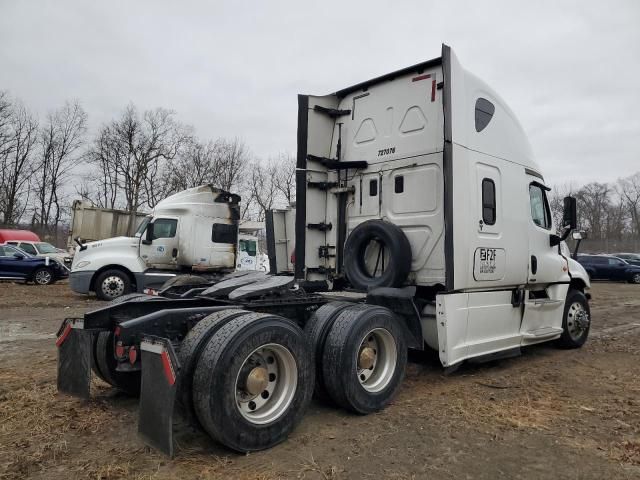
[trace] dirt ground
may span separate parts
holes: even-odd
[[[596,283],[592,290],[592,335],[581,350],[563,351],[550,346],[529,347],[518,358],[465,367],[446,377],[435,356],[413,354],[404,385],[393,403],[382,412],[368,416],[357,416],[314,402],[302,423],[285,443],[267,451],[238,456],[214,443],[205,435],[184,424],[178,428],[176,457],[172,460],[146,447],[136,436],[137,402],[94,380],[92,398],[88,403],[56,394],[56,350],[53,337],[64,316],[78,316],[99,303],[94,299],[72,294],[65,283],[44,287],[0,283],[0,478],[85,479],[239,478],[244,479],[298,478],[303,479],[390,478],[465,479],[469,478],[638,479],[640,474],[640,286],[618,283]]]

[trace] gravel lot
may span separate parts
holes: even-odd
[[[617,283],[596,283],[592,290],[592,336],[583,349],[565,352],[545,345],[526,349],[521,357],[482,365],[466,366],[446,377],[434,355],[413,355],[401,392],[390,407],[373,416],[355,416],[315,402],[299,427],[286,442],[268,451],[239,456],[213,443],[208,437],[186,425],[179,426],[176,458],[171,460],[149,449],[136,436],[137,403],[94,379],[92,400],[88,403],[56,394],[56,356],[54,334],[65,316],[77,316],[100,303],[93,298],[74,295],[65,283],[44,287],[0,283],[0,479],[34,478],[51,479],[87,478],[98,479],[230,478],[253,479],[290,478],[323,479],[378,478],[410,479],[511,478],[640,479],[640,286]]]

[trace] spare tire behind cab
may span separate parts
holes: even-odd
[[[346,240],[344,252],[344,271],[349,281],[353,287],[364,290],[379,287],[398,287],[402,285],[409,274],[412,260],[411,246],[406,236],[398,226],[381,220],[368,220],[356,226]]]

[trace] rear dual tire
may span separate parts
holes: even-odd
[[[407,360],[407,347],[404,332],[395,315],[387,308],[368,305],[357,305],[340,312],[327,337],[323,351],[322,364],[323,379],[330,397],[339,405],[348,410],[361,414],[367,414],[381,410],[393,399],[403,381]]]
[[[294,323],[280,317],[258,313],[248,313],[232,319],[219,328],[211,337],[198,358],[194,373],[192,390],[194,411],[201,425],[211,437],[229,448],[241,452],[255,451],[269,448],[283,441],[300,421],[310,402],[313,391],[314,377],[313,359],[302,330]]]
[[[345,309],[354,305],[352,302],[330,302],[317,309],[305,326],[305,334],[313,352],[315,363],[316,372],[314,393],[317,398],[323,401],[330,401],[331,399],[327,392],[322,372],[322,359],[325,342],[330,330],[339,314]]]
[[[403,379],[407,360],[407,348],[404,330],[397,318],[389,309],[372,305],[341,302],[331,302],[318,309],[307,325],[305,332],[316,359],[316,396],[322,400],[328,400],[348,410],[361,414],[365,414],[377,411],[385,407],[397,393]]]

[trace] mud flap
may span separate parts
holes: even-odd
[[[179,371],[180,367],[175,351],[168,339],[152,336],[145,336],[142,341],[140,347],[142,353],[141,364],[141,392],[140,396],[138,432],[146,443],[173,458],[173,417]]]
[[[58,351],[57,387],[59,392],[89,400],[90,390],[93,331],[83,329],[83,319],[66,318],[57,334],[56,344]]]

